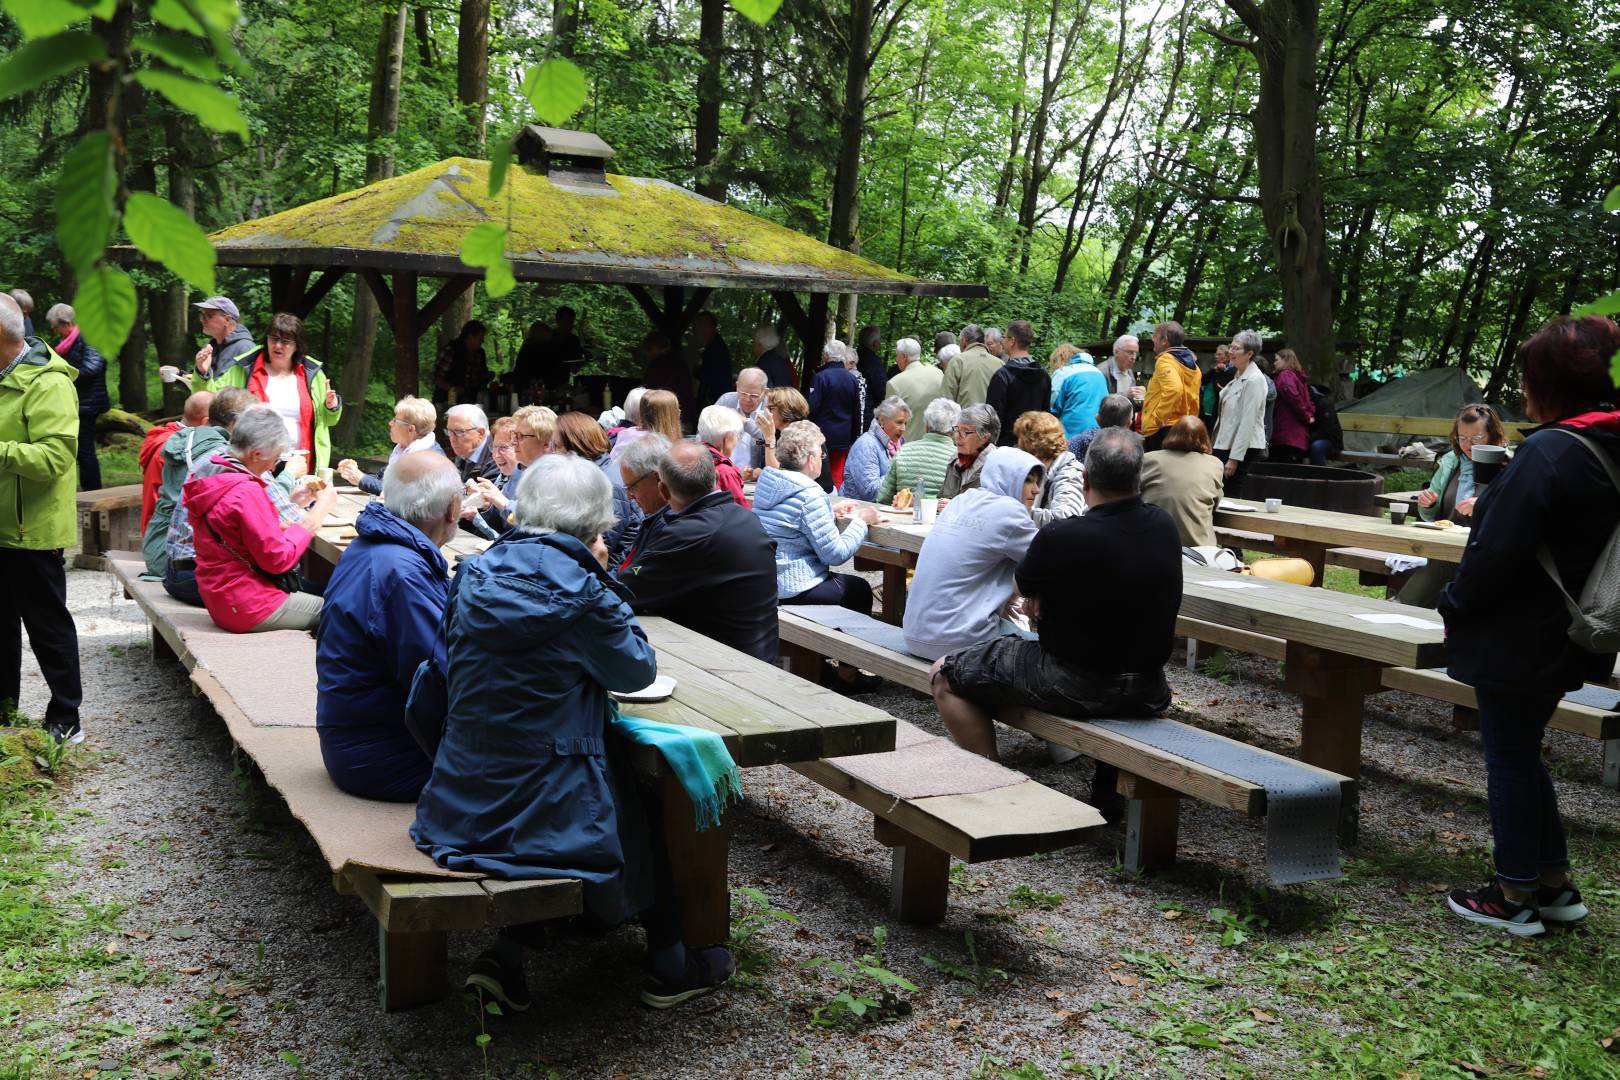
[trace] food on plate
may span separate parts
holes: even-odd
[[[911,509],[914,504],[914,493],[912,489],[908,488],[898,490],[893,500],[893,506],[898,509]]]

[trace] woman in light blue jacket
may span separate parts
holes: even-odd
[[[902,397],[890,396],[877,406],[870,429],[853,445],[846,461],[844,480],[840,492],[844,497],[874,502],[894,456],[903,444],[903,435],[911,416],[911,410]]]

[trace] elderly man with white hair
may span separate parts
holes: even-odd
[[[885,399],[876,407],[870,428],[851,448],[840,493],[849,498],[871,501],[876,498],[895,454],[901,451],[904,431],[910,419],[910,408],[904,400],[896,395]]]
[[[1127,333],[1119,336],[1113,344],[1111,358],[1097,366],[1108,382],[1108,393],[1125,395],[1139,409],[1146,390],[1138,385],[1134,370],[1140,351],[1140,340],[1135,334]]]
[[[475,481],[481,478],[493,481],[499,476],[499,470],[494,462],[492,441],[489,437],[489,422],[484,411],[477,404],[463,403],[451,407],[445,414],[446,432],[453,456],[453,462],[462,481]]]
[[[58,740],[82,741],[79,713],[82,695],[77,634],[67,603],[63,549],[76,544],[75,472],[79,421],[74,369],[38,340],[27,336],[23,312],[10,296],[0,295],[0,476],[0,676],[0,702],[15,709],[21,702],[22,632],[24,628],[51,694],[44,716],[46,729]]]
[[[85,491],[101,489],[101,473],[96,447],[96,419],[110,408],[105,378],[106,360],[83,336],[76,322],[76,312],[69,304],[57,303],[46,312],[46,321],[57,340],[55,351],[79,373],[76,385],[79,402],[79,440],[78,444],[79,488]]]
[[[795,374],[780,346],[780,334],[774,326],[768,323],[762,323],[755,327],[751,343],[754,365],[765,373],[770,387],[792,387],[797,385]]]
[[[910,416],[904,435],[906,441],[911,442],[922,438],[925,432],[924,413],[929,404],[935,399],[942,396],[944,373],[931,357],[925,359],[920,343],[914,338],[901,338],[896,344],[895,357],[899,372],[888,381],[888,394],[899,397],[906,403]]]
[[[447,604],[443,711],[433,773],[421,794],[411,835],[417,846],[443,867],[509,879],[575,878],[581,881],[584,910],[594,925],[612,927],[639,913],[647,941],[647,974],[641,989],[641,1002],[658,1009],[678,1004],[723,984],[734,968],[725,948],[687,950],[683,945],[681,904],[660,832],[659,797],[638,792],[634,773],[624,765],[622,730],[609,694],[643,689],[658,675],[657,656],[605,566],[608,554],[602,535],[616,523],[612,486],[601,468],[574,454],[551,454],[537,461],[517,492],[514,529],[477,558],[461,564]],[[531,1005],[523,971],[522,930],[504,933],[473,965],[465,985],[510,1012]],[[430,729],[426,699],[413,694],[409,706],[416,729]]]
[[[767,408],[765,398],[769,385],[766,373],[758,367],[746,367],[737,374],[734,390],[720,395],[715,404],[737,410],[744,417],[744,426],[731,455],[731,460],[741,473],[745,482],[757,478],[758,473],[764,466],[764,437],[756,421],[760,409]]]
[[[823,345],[821,365],[816,371],[805,396],[809,407],[808,419],[820,429],[825,439],[826,467],[822,470],[818,481],[823,490],[832,491],[841,484],[849,449],[862,433],[861,421],[864,410],[863,383],[854,368],[854,356],[842,341],[833,338]]]
[[[325,589],[317,637],[317,727],[324,763],[335,785],[352,795],[387,801],[414,802],[431,773],[433,763],[405,726],[405,703],[420,663],[433,657],[443,664],[444,646],[440,628],[448,593],[448,564],[439,549],[457,532],[463,488],[457,469],[440,455],[420,454],[402,458],[384,476],[382,501],[369,502],[355,521],[357,536],[347,548]]]
[[[744,419],[737,410],[718,405],[712,405],[703,409],[699,416],[697,434],[699,442],[708,448],[716,474],[716,488],[729,494],[738,505],[746,509],[752,508],[744,493],[740,472],[733,462],[731,456],[744,427]]]

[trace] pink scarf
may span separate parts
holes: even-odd
[[[54,351],[61,355],[71,350],[76,343],[80,335],[80,329],[76,324],[71,331],[59,342]]]

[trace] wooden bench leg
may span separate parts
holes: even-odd
[[[895,626],[902,624],[906,605],[908,568],[903,566],[884,564],[883,572],[882,620]]]
[[[660,779],[665,840],[677,891],[682,901],[685,944],[692,947],[705,947],[724,943],[729,939],[730,923],[728,866],[731,811],[726,812],[719,825],[702,832],[697,832],[694,807],[678,779],[667,771]]]
[[[388,931],[379,924],[380,1005],[387,1011],[405,1010],[439,999],[447,993],[447,956],[448,934],[443,931]]]
[[[1323,587],[1325,583],[1325,575],[1327,544],[1290,540],[1287,545],[1288,552],[1306,560],[1312,567],[1314,574],[1314,586]]]
[[[892,849],[892,872],[889,910],[892,916],[910,923],[937,923],[945,918],[947,908],[950,860],[948,854],[884,819],[874,819],[876,839]]]
[[[801,646],[784,642],[779,647],[779,654],[788,661],[788,669],[791,674],[819,685],[824,659]]]
[[[1606,786],[1620,789],[1620,739],[1603,740],[1602,775],[1602,783]]]
[[[1477,710],[1461,705],[1453,705],[1452,720],[1454,732],[1461,733],[1479,730],[1479,720]]]
[[[154,661],[179,662],[179,657],[165,637],[160,632],[156,624],[150,626],[151,646],[151,651]]]
[[[1364,696],[1380,691],[1382,667],[1365,659],[1292,643],[1287,644],[1285,686],[1302,698],[1301,760],[1357,780],[1360,775]],[[1341,805],[1341,839],[1347,843],[1355,842],[1360,811],[1355,798],[1346,798]]]
[[[1126,841],[1124,856],[1125,869],[1133,874],[1171,866],[1175,862],[1179,825],[1179,793],[1129,773],[1120,772],[1117,789],[1127,800]]]

